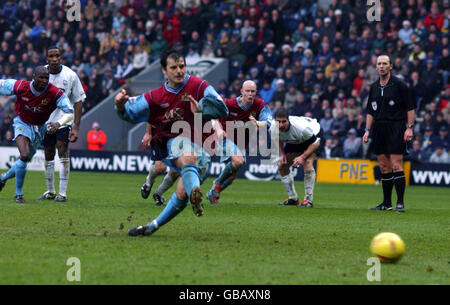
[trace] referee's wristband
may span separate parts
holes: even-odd
[[[365,131],[370,131],[370,128],[365,128]]]

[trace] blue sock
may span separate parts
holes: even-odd
[[[228,178],[235,174],[237,170],[236,169],[233,165],[231,161],[229,161],[226,165],[225,167],[216,180],[215,183],[219,185],[223,188],[228,186],[230,184],[226,182]]]
[[[185,200],[179,199],[174,192],[171,198],[164,209],[158,217],[147,225],[148,227],[152,232],[152,233],[159,229],[162,226],[168,222],[177,215],[186,207],[188,203],[188,199]]]
[[[27,168],[27,162],[23,162],[23,161],[19,159],[15,164],[15,168],[16,186],[16,191],[15,195],[21,195],[23,194],[23,190],[22,189],[24,184]]]
[[[221,188],[221,192],[222,191],[230,185],[232,184],[232,180],[230,183],[228,180],[226,180],[221,184],[219,184]]]
[[[4,182],[9,179],[14,178],[16,173],[16,166],[17,160],[6,173],[2,174],[0,178],[2,182]]]
[[[181,172],[181,176],[183,185],[188,197],[190,197],[192,190],[196,187],[200,187],[199,170],[197,165],[193,164],[187,164],[182,167]]]

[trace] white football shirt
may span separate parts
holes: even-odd
[[[289,116],[288,119],[290,123],[290,128],[285,132],[279,131],[277,124],[272,124],[270,129],[272,136],[277,130],[279,133],[279,138],[282,142],[292,144],[300,144],[305,142],[315,135],[317,136],[320,131],[320,125],[316,119],[311,118],[307,117],[293,116]]]
[[[72,70],[63,64],[61,71],[57,74],[53,74],[49,73],[49,82],[64,91],[64,92],[68,97],[73,106],[76,102],[82,102],[85,100],[86,96],[80,80],[77,74]],[[55,122],[59,120],[65,113],[58,108],[52,112],[47,122]],[[73,120],[60,127],[61,128],[73,125]]]

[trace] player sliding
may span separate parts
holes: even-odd
[[[134,123],[146,121],[155,127],[154,134],[152,141],[164,155],[163,162],[181,176],[175,192],[164,209],[158,217],[146,225],[131,228],[128,233],[130,236],[149,235],[153,233],[176,216],[185,208],[189,201],[196,216],[203,216],[202,194],[200,188],[201,183],[206,177],[211,158],[202,146],[206,135],[200,130],[194,130],[194,113],[200,113],[203,118],[201,128],[209,119],[219,119],[228,116],[228,109],[218,93],[203,79],[186,74],[186,65],[184,56],[175,50],[164,50],[160,57],[161,69],[167,80],[164,85],[157,89],[149,91],[142,95],[130,98],[124,90],[117,94],[114,100],[117,113],[124,120]],[[190,136],[186,135],[185,130],[179,131],[181,125],[189,127]]]
[[[260,98],[256,98],[257,90],[257,86],[254,81],[248,80],[242,84],[240,97],[232,99],[226,99],[226,104],[229,111],[228,117],[219,121],[215,120],[214,124],[222,151],[221,162],[226,164],[224,168],[218,177],[213,183],[212,187],[207,194],[207,198],[211,204],[218,204],[220,196],[220,192],[230,186],[236,177],[239,170],[245,162],[245,150],[248,146],[251,135],[247,133],[248,129],[245,130],[246,134],[238,133],[236,129],[234,134],[227,135],[223,130],[227,130],[227,122],[232,123],[237,121],[246,122],[250,121],[258,127],[269,127],[272,119],[270,110],[264,101]],[[245,137],[244,141],[239,141],[238,135]],[[241,142],[245,145],[239,149],[237,145]]]
[[[152,128],[151,124],[147,123],[146,132],[142,140],[142,145],[145,147],[152,147],[151,156],[152,163],[148,174],[144,183],[141,188],[141,194],[142,198],[147,199],[150,193],[155,180],[157,176],[162,174],[166,172],[167,167],[162,161],[163,157],[159,150],[156,144],[151,145],[152,137]],[[156,206],[162,206],[166,199],[162,196],[174,183],[179,176],[178,173],[170,169],[166,174],[162,182],[154,193],[153,198]]]
[[[274,117],[276,124],[272,124],[270,129],[272,138],[276,137],[277,128],[279,131],[279,142],[280,160],[278,164],[282,182],[289,196],[285,201],[279,203],[279,205],[292,205],[304,207],[313,207],[313,194],[316,175],[313,163],[316,156],[316,150],[319,148],[322,134],[322,130],[317,120],[307,117],[289,116],[287,109],[281,108],[276,111]],[[298,196],[294,186],[294,179],[290,170],[291,165],[296,168],[302,165],[304,170],[304,180],[305,196],[299,206]]]
[[[16,187],[14,199],[16,203],[24,203],[23,189],[28,163],[30,162],[46,133],[53,134],[63,125],[73,120],[73,107],[69,99],[62,90],[49,83],[49,73],[46,67],[38,65],[35,69],[32,81],[28,81],[9,79],[4,79],[0,80],[0,95],[16,95],[16,113],[18,114],[14,119],[14,138],[20,154],[19,158],[8,171],[0,176],[0,192],[5,185],[7,180],[15,177]],[[56,121],[44,123],[49,119],[50,115],[56,108],[60,109],[64,114]]]

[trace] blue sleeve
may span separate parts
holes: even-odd
[[[225,103],[221,97],[212,86],[208,86],[204,92],[204,96],[199,102],[199,108],[202,113],[202,117],[204,120],[217,119],[224,118],[228,116],[228,109]]]
[[[16,81],[15,79],[0,79],[0,95],[5,96],[15,95],[14,94],[14,85]]]
[[[63,94],[57,101],[56,103],[58,108],[62,110],[65,113],[73,113],[74,111],[73,105],[71,103],[67,95],[65,94]]]
[[[147,101],[143,95],[138,95],[140,96],[130,97],[124,106],[124,112],[122,113],[116,110],[118,109],[114,106],[119,117],[123,120],[133,123],[147,122],[150,115],[150,109]]]
[[[266,105],[261,111],[257,120],[259,121],[263,121],[267,123],[267,126],[269,129],[272,123],[273,118],[270,110],[268,106]]]

